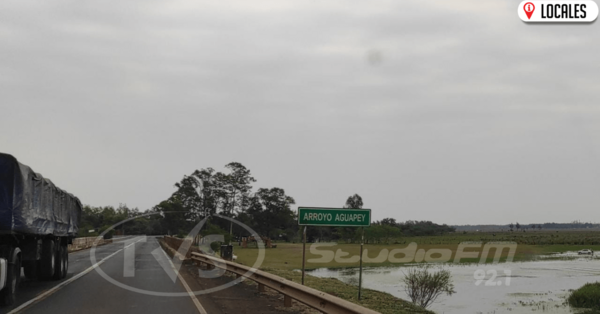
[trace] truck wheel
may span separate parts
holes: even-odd
[[[57,280],[61,278],[63,271],[63,267],[65,266],[62,261],[62,252],[60,242],[56,242],[55,244],[56,246],[56,250],[54,250],[54,256],[55,254],[54,261],[54,275],[52,275],[52,279]]]
[[[11,248],[8,260],[6,287],[0,292],[0,303],[3,305],[11,305],[15,303],[16,299],[16,292],[18,288],[20,281],[21,269],[20,248]]]
[[[44,239],[42,245],[42,250],[40,262],[40,271],[42,279],[50,279],[53,277],[56,266],[56,246],[54,241],[50,239]]]
[[[63,257],[62,262],[63,260],[63,273],[61,277],[61,279],[66,277],[68,272],[69,263],[68,248],[66,244],[62,246],[61,246]]]
[[[22,262],[23,267],[25,276],[28,280],[36,280],[38,276],[37,272],[37,261],[28,261],[26,262]]]
[[[66,275],[65,264],[64,247],[65,246],[59,243],[57,243],[56,252],[55,268],[53,278],[54,280],[58,280],[64,278]]]

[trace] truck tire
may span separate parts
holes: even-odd
[[[7,272],[7,276],[6,285],[4,289],[0,293],[0,303],[3,305],[11,305],[15,303],[16,299],[16,292],[20,283],[21,267],[20,249],[18,248],[11,248],[7,263],[8,263]]]
[[[40,274],[43,279],[50,279],[53,277],[55,270],[57,252],[56,248],[56,243],[51,239],[44,239],[42,243],[42,249],[40,262],[39,266]]]
[[[65,278],[67,275],[68,271],[69,263],[68,246],[66,244],[62,246],[61,245],[63,257],[63,265],[64,263],[63,269],[63,273],[61,277],[61,279]]]
[[[55,269],[53,277],[54,280],[59,280],[65,277],[66,275],[65,255],[64,253],[66,250],[66,246],[63,245],[59,243],[55,243],[57,244]]]
[[[38,262],[36,261],[29,261],[25,262],[22,262],[22,264],[24,272],[25,277],[29,280],[37,280],[38,276]]]

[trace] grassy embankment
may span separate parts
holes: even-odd
[[[409,243],[416,242],[419,250],[423,249],[426,253],[430,249],[451,249],[453,261],[458,245],[463,242],[473,242],[512,241],[518,244],[513,261],[527,261],[534,260],[536,256],[556,252],[576,251],[587,248],[600,252],[600,231],[531,231],[529,232],[477,233],[457,233],[452,235],[417,237],[405,237],[396,241],[396,244],[367,244],[363,247],[367,250],[369,258],[376,258],[383,249],[391,250],[406,248]],[[261,267],[287,270],[300,269],[302,264],[302,243],[277,243],[277,248],[265,250],[265,258]],[[244,249],[235,246],[234,250],[239,262],[246,265],[253,265],[258,255],[258,250],[252,247]],[[319,247],[319,251],[330,251],[335,252],[339,249],[349,254],[343,257],[359,256],[360,244],[338,244],[331,247]],[[326,263],[306,263],[306,269],[327,268],[336,268],[357,267],[359,263],[339,263],[334,260]],[[398,266],[402,264],[393,264],[387,260],[382,263],[367,263],[363,265],[376,267],[389,266]],[[306,244],[306,260],[321,258],[321,255],[310,253],[310,244]],[[478,257],[468,259],[461,259],[462,263],[480,262]],[[495,252],[491,249],[486,262],[492,262]],[[504,250],[502,255],[501,262],[505,260],[508,250]],[[468,249],[470,252],[482,250]],[[400,259],[403,254],[399,254]]]
[[[332,278],[320,278],[307,275],[305,278],[305,285],[312,288],[322,291],[340,298],[379,312],[383,314],[395,314],[422,313],[433,314],[433,312],[426,310],[407,301],[395,297],[387,293],[366,289],[362,289],[362,297],[360,302],[357,297],[357,287],[353,285],[347,284]],[[296,271],[277,269],[272,269],[266,268],[265,271],[295,282],[301,283],[301,273]]]

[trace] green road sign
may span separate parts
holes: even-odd
[[[299,219],[299,225],[318,226],[334,226],[361,227],[370,226],[371,218],[371,209],[351,209],[304,207],[298,207]]]

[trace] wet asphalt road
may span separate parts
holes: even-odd
[[[17,313],[116,313],[198,313],[197,307],[189,296],[170,297],[150,295],[132,291],[128,288],[120,287],[110,282],[93,269],[42,299],[36,300],[25,308],[20,309]],[[168,258],[162,252],[156,238],[148,237],[143,241],[131,243],[143,239],[130,237],[118,239],[113,243],[97,247],[95,255],[98,262],[108,257],[99,267],[110,278],[129,287],[152,292],[160,292],[185,294],[186,290],[180,281],[173,282],[160,264],[157,257],[162,256],[162,263],[168,262]],[[23,276],[18,294],[15,306],[0,308],[0,313],[10,313],[32,300],[55,287],[72,279],[92,266],[89,249],[69,254],[69,272],[65,279],[58,281],[27,281]],[[131,244],[135,249],[128,248],[135,262],[125,263],[124,247]],[[128,273],[128,277],[123,276]]]

